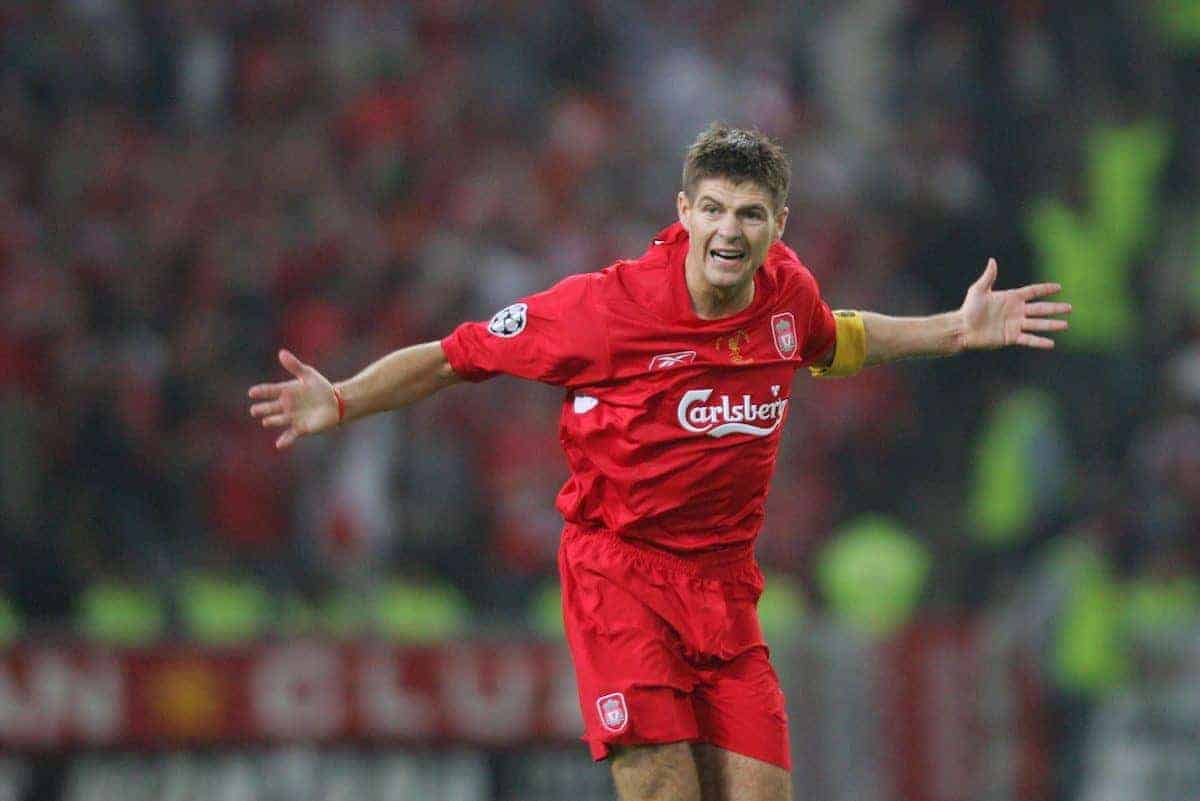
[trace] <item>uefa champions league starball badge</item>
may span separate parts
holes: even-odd
[[[527,305],[523,303],[515,303],[497,312],[492,318],[488,327],[489,332],[499,337],[510,338],[518,335],[525,329]]]

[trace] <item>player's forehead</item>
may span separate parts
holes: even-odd
[[[761,206],[771,210],[773,203],[772,194],[766,187],[754,181],[737,182],[726,177],[708,177],[698,181],[695,188],[694,197],[697,202],[705,198],[713,200],[724,206],[735,208],[741,208],[753,206]]]

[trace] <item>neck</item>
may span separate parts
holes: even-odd
[[[701,268],[694,263],[690,252],[685,262],[685,277],[693,311],[702,319],[710,320],[733,316],[748,307],[753,300],[755,292],[754,273],[752,272],[743,283],[727,287],[713,286],[703,279]]]

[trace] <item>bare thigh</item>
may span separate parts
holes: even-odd
[[[696,762],[689,742],[616,747],[610,763],[619,801],[702,801]]]
[[[792,801],[791,777],[787,771],[775,765],[704,743],[692,743],[692,749],[700,781],[702,801]]]

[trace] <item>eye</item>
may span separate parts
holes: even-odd
[[[719,209],[716,205],[712,204],[705,204],[702,208],[702,212],[706,214],[712,214],[717,213]]]

